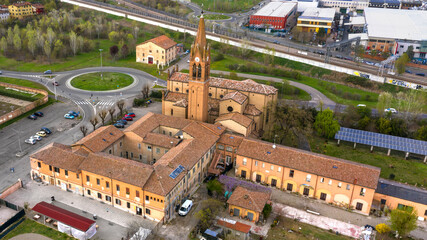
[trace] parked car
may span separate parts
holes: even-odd
[[[35,134],[41,137],[45,137],[46,136],[46,132],[42,131],[40,131]]]
[[[406,73],[412,74],[412,71],[409,70],[405,70]]]
[[[28,115],[28,119],[35,120],[37,119],[37,116],[33,114],[29,116]]]
[[[178,212],[180,216],[186,216],[189,212],[191,209],[193,205],[193,201],[191,200],[186,200],[181,206],[181,207]]]
[[[42,140],[42,137],[38,135],[33,135],[35,136],[31,136],[30,139],[34,139],[38,141]]]
[[[73,111],[69,111],[68,114],[75,116],[73,117],[78,117],[79,116],[79,112],[77,112],[77,113]]]
[[[366,105],[364,104],[358,104],[357,107],[366,107]]]
[[[397,113],[397,110],[393,108],[388,108],[383,111],[386,112]]]
[[[23,142],[34,145],[37,141],[35,139],[29,138],[31,139],[27,139]]]
[[[0,76],[2,73],[2,71],[0,71]]]
[[[113,125],[118,128],[124,128],[125,125],[122,123],[116,122],[118,123],[114,123]]]
[[[122,118],[122,120],[131,121],[133,121],[133,118],[129,116],[126,116]]]
[[[58,86],[59,86],[59,83],[56,81],[55,81],[51,83],[53,84],[51,85]]]
[[[361,72],[360,77],[361,77],[369,79],[370,77],[370,75],[366,74],[362,74]]]
[[[43,112],[36,112],[32,115],[36,115],[38,117],[43,117],[44,116]]]
[[[369,61],[364,61],[364,63],[372,66],[374,65],[374,63]]]
[[[75,117],[75,116],[67,113],[67,114],[64,115],[64,118],[69,119],[74,119]]]
[[[335,57],[339,59],[343,59],[344,57],[341,55],[336,55]]]
[[[127,121],[122,119],[116,121],[117,123],[121,123],[125,125],[127,124]]]
[[[42,126],[41,131],[43,131],[48,134],[51,134],[53,132],[51,130],[45,127],[43,127]]]
[[[52,71],[51,70],[47,70],[43,73],[46,74],[52,74]]]
[[[136,116],[135,113],[129,113],[124,116],[126,117],[128,116],[134,118]]]
[[[353,61],[353,59],[354,58],[350,57],[345,56],[344,59],[345,60]]]
[[[424,78],[425,74],[426,73],[416,73],[417,76],[423,76]]]

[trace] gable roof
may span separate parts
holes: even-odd
[[[252,124],[253,120],[246,116],[242,115],[243,114],[232,112],[234,113],[230,113],[224,114],[218,117],[215,121],[215,122],[219,122],[229,120],[231,120],[247,128],[248,127]]]
[[[323,155],[285,146],[277,145],[274,149],[272,143],[251,139],[244,139],[237,151],[238,155],[251,158],[286,167],[334,179],[353,184],[354,184],[355,180],[357,185],[363,186],[369,188],[376,189],[380,173],[380,168],[358,163]]]
[[[71,147],[62,144],[56,143],[51,143],[41,149],[35,153],[30,156],[30,157],[41,161],[46,164],[74,172],[78,173],[80,164],[85,160],[85,156],[71,151]]]
[[[82,145],[84,146],[88,149],[93,152],[99,152],[104,150],[124,135],[123,132],[112,125],[108,125],[110,126],[104,126],[97,129],[96,130],[80,140],[73,145],[71,146],[75,146]]]
[[[254,81],[249,79],[242,81],[233,80],[221,78],[213,77],[209,77],[209,87],[215,87],[227,89],[232,89],[237,91],[246,92],[261,93],[259,94],[269,95],[276,94],[278,90],[274,87],[258,83]],[[187,73],[175,72],[170,76],[169,80],[173,81],[188,82],[189,80],[189,74]]]
[[[164,49],[168,49],[172,47],[177,45],[177,43],[165,35],[162,35],[157,37],[146,41],[138,45],[142,45],[147,43],[150,42]]]
[[[422,189],[407,185],[393,181],[388,180],[384,179],[380,179],[378,182],[377,188],[376,189],[376,193],[378,193],[406,200],[422,204],[427,205],[427,191]]]
[[[225,95],[221,100],[221,101],[228,100],[233,100],[238,103],[241,104],[243,104],[248,98],[247,96],[243,94],[238,91],[234,91],[236,92],[231,92]]]
[[[245,107],[244,114],[246,115],[257,116],[261,114],[262,112],[258,109],[257,109],[255,105],[251,104],[247,104],[246,109]]]
[[[71,227],[85,232],[96,222],[94,221],[74,213],[43,201],[36,204],[32,209],[32,210],[37,212],[50,218],[54,219]]]
[[[238,185],[226,203],[237,206],[257,212],[261,212],[263,209],[268,200],[270,199],[271,193],[254,191],[249,190]]]
[[[239,146],[243,139],[243,137],[241,136],[231,134],[227,133],[226,133],[221,136],[221,138],[217,142],[225,145],[229,145],[237,147]]]

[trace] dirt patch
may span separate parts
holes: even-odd
[[[31,102],[27,101],[14,98],[4,96],[0,95],[0,102],[4,102],[6,103],[15,105],[20,106],[25,106],[29,104],[31,104]]]
[[[27,234],[22,234],[14,237],[9,240],[29,240],[27,239],[36,240],[52,240],[52,239],[39,234],[31,233],[25,233]]]
[[[17,105],[12,104],[4,102],[3,103],[0,99],[0,116],[12,111],[15,109],[19,108],[19,106]]]

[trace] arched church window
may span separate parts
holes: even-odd
[[[193,70],[192,76],[195,77],[196,77],[196,66],[194,63],[193,66],[192,70]]]
[[[174,89],[177,91],[179,91],[179,88]]]

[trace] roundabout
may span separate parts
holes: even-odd
[[[121,90],[135,83],[135,78],[128,74],[116,72],[93,72],[89,73],[85,73],[77,75],[70,79],[70,85],[74,88],[82,90],[91,91],[102,91]]]

